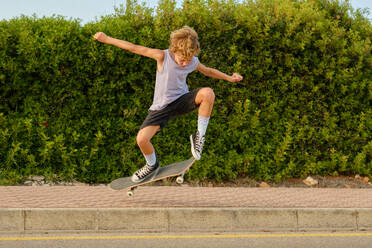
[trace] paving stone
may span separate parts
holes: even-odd
[[[97,186],[62,186],[36,187],[21,186],[17,187],[0,187],[0,208],[121,208],[140,207],[144,208],[149,207],[240,207],[275,208],[372,208],[372,189],[340,189],[308,188],[245,188],[211,187],[188,187],[166,186],[149,186],[139,187],[135,192],[134,197],[128,197],[125,191],[113,191],[109,187]]]

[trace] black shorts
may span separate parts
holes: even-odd
[[[191,112],[200,106],[194,102],[198,91],[202,88],[198,88],[183,95],[174,101],[169,104],[164,108],[160,110],[150,110],[140,129],[142,129],[148,126],[155,126],[160,125],[160,130],[164,128],[168,121],[178,116],[186,114]]]

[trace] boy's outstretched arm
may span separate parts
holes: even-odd
[[[109,36],[102,32],[99,32],[94,35],[95,39],[100,42],[107,44],[113,45],[128,51],[144,56],[152,58],[158,61],[158,62],[163,60],[164,56],[164,52],[158,49],[154,49],[138,45],[133,44],[133,43],[113,38]]]
[[[197,69],[203,74],[206,76],[218,79],[222,79],[231,82],[238,82],[242,80],[243,78],[242,76],[237,73],[233,73],[232,77],[216,69],[207,67],[199,62]]]

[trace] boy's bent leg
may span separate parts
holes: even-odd
[[[137,139],[137,143],[145,157],[147,163],[143,167],[135,172],[132,176],[131,181],[138,183],[148,178],[154,178],[159,170],[159,164],[156,158],[155,153],[153,146],[150,141],[151,139],[156,133],[160,128],[160,126],[147,126],[142,129],[138,132]]]
[[[137,143],[141,150],[144,155],[148,155],[153,153],[154,152],[154,148],[150,141],[151,139],[157,132],[160,128],[160,126],[158,125],[156,126],[148,126],[140,130],[137,135]]]
[[[201,116],[206,117],[210,117],[212,111],[215,98],[215,93],[214,95],[213,89],[206,87],[208,88],[203,88],[199,90],[195,98],[195,103],[198,105],[200,105],[199,108],[198,114]]]
[[[198,120],[198,131],[194,134],[190,136],[191,148],[192,153],[195,159],[200,160],[205,139],[205,135],[209,120],[213,107],[215,96],[214,91],[210,88],[201,88],[197,94],[195,99],[195,103],[199,105]]]

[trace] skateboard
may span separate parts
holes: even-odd
[[[119,178],[115,180],[110,183],[110,188],[114,190],[118,190],[127,189],[127,196],[134,196],[134,191],[137,187],[142,185],[160,180],[165,178],[178,176],[176,180],[177,184],[182,184],[184,181],[184,176],[191,166],[195,161],[195,157],[192,157],[187,160],[171,164],[166,166],[160,167],[156,176],[152,179],[147,179],[141,182],[137,183],[131,181],[131,176],[129,177]]]

